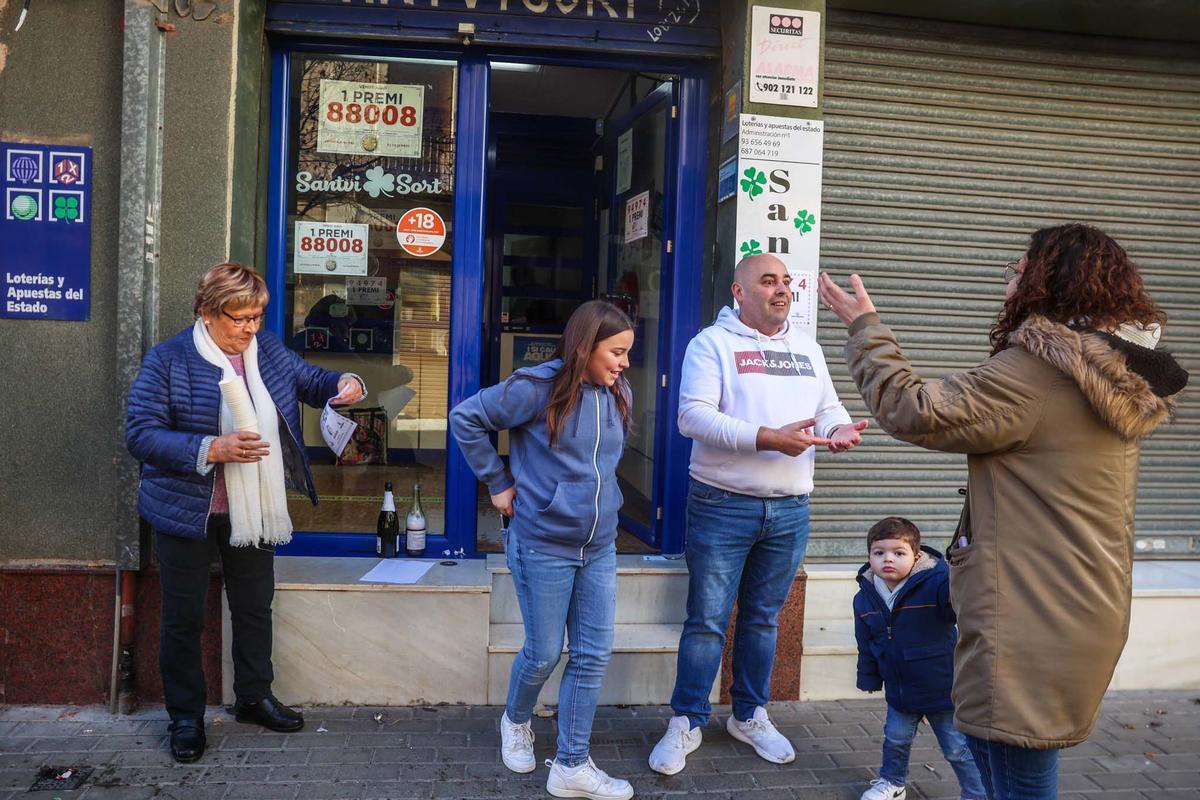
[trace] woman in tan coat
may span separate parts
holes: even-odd
[[[845,358],[858,388],[882,428],[897,438],[927,448],[968,455],[968,497],[948,556],[953,604],[958,614],[960,636],[955,655],[955,724],[967,736],[992,800],[1056,797],[1058,750],[1087,739],[1127,637],[1130,614],[1134,513],[1140,440],[1169,418],[1188,376],[1169,355],[1155,349],[1165,316],[1145,291],[1140,275],[1120,245],[1095,227],[1070,224],[1035,231],[1026,254],[1008,268],[1006,301],[991,332],[992,356],[978,367],[936,381],[917,376],[891,330],[882,322],[857,275],[850,276],[854,294],[843,291],[824,273],[819,281],[822,300],[850,328]]]

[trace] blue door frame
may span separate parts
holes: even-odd
[[[289,38],[272,38],[271,103],[266,275],[272,298],[265,313],[269,330],[284,339],[288,197],[295,151],[290,136],[295,114],[290,101],[292,52],[388,58],[437,58],[458,61],[455,187],[451,287],[450,352],[448,402],[450,407],[479,391],[483,342],[489,82],[491,61],[667,72],[678,76],[678,134],[668,145],[669,189],[675,198],[673,219],[664,222],[664,233],[674,242],[674,269],[663,274],[663,319],[668,321],[659,357],[667,388],[660,385],[656,441],[655,494],[663,510],[656,537],[665,555],[683,553],[687,474],[691,445],[676,429],[679,379],[687,343],[700,327],[700,292],[703,258],[707,137],[705,116],[708,100],[708,63],[596,53],[579,55],[533,50],[470,48],[424,48]],[[432,556],[445,552],[477,556],[477,482],[452,436],[447,436],[446,535],[428,537],[427,550]],[[292,543],[279,551],[286,555],[374,555],[374,535],[297,531]]]

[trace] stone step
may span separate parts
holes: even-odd
[[[615,620],[617,624],[673,624],[677,628],[686,620],[686,601],[688,586],[688,575],[686,565],[682,560],[668,560],[657,557],[648,558],[638,555],[619,555],[617,574],[618,588]],[[492,579],[492,595],[490,623],[494,624],[520,624],[522,619],[510,571],[499,553],[488,556],[487,566]]]
[[[614,647],[601,691],[600,704],[657,705],[669,704],[675,681],[680,626],[675,624],[618,623],[614,629]],[[524,633],[522,625],[502,623],[490,625],[487,702],[501,706],[505,702],[513,661],[523,643]],[[550,706],[558,703],[558,692],[566,659],[565,653],[541,692],[541,702]],[[719,675],[709,696],[714,703],[719,699]]]
[[[282,557],[275,560],[276,590],[273,606],[274,693],[285,703],[308,705],[407,705],[445,702],[482,704],[487,700],[488,653],[486,649],[491,578],[482,560],[459,560],[453,567],[437,563],[414,585],[365,583],[359,580],[379,559]],[[228,605],[222,592],[224,626],[223,696],[226,703],[233,702]]]

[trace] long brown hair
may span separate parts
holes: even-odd
[[[1147,293],[1137,268],[1122,246],[1096,227],[1079,222],[1038,229],[1032,234],[1023,272],[1017,277],[1016,291],[1006,301],[990,333],[993,355],[1008,347],[1008,336],[1030,316],[1039,315],[1057,323],[1098,330],[1109,330],[1128,322],[1165,324],[1166,315]]]
[[[564,363],[550,381],[551,385],[546,414],[550,445],[554,446],[565,423],[579,402],[579,387],[584,378],[587,363],[596,346],[603,340],[633,328],[633,323],[624,312],[611,303],[603,300],[593,300],[583,304],[571,314],[553,355]],[[624,428],[627,432],[631,423],[630,399],[627,380],[623,376],[609,390],[613,396]],[[517,377],[538,381],[534,376],[523,374]]]

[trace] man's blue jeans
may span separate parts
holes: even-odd
[[[510,722],[522,724],[529,720],[541,689],[554,670],[562,652],[565,628],[568,639],[568,658],[559,689],[557,762],[568,767],[585,763],[589,756],[590,736],[601,685],[611,653],[616,600],[616,549],[614,544],[584,562],[539,553],[511,536],[507,543],[506,553],[523,619],[525,640],[511,670],[506,710]]]
[[[953,726],[953,711],[922,714],[912,714],[899,711],[889,705],[884,728],[883,755],[880,777],[895,785],[905,785],[907,781],[911,748],[920,721],[924,716],[935,735],[944,756],[954,770],[960,786],[960,797],[969,800],[985,800],[987,794],[965,736]]]
[[[1058,781],[1059,749],[1044,750],[1024,748],[993,741],[982,740],[968,735],[967,740],[978,765],[989,800],[1054,800],[1058,795]]]
[[[733,681],[731,689],[734,716],[742,722],[752,717],[755,709],[768,701],[776,647],[778,614],[785,602],[807,546],[809,530],[808,495],[776,498],[759,498],[721,490],[693,479],[690,483],[687,511],[688,529],[685,555],[689,570],[688,616],[681,635],[676,682],[671,704],[675,714],[688,716],[693,727],[706,725],[711,712],[709,696],[722,659],[726,630],[735,598],[739,604],[733,647]]]

